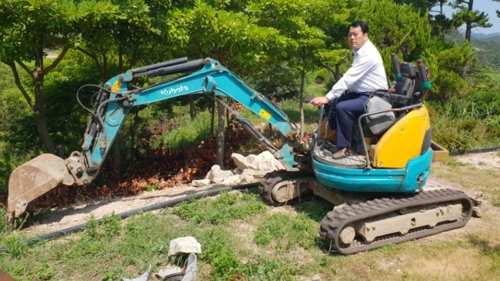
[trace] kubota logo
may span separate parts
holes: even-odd
[[[180,86],[176,88],[172,88],[163,90],[160,91],[161,95],[166,95],[166,96],[177,93],[189,90],[187,86],[184,86],[180,85]]]

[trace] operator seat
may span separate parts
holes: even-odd
[[[395,92],[388,95],[388,100],[391,104],[393,108],[397,108],[407,106],[412,104],[416,101],[415,99],[420,93],[419,86],[418,75],[413,64],[408,62],[404,62],[400,64],[400,70],[401,76],[396,79],[394,88]]]
[[[413,64],[408,62],[403,62],[400,66],[400,72],[401,76],[396,79],[394,87],[386,91],[382,90],[375,91],[372,96],[365,105],[365,113],[373,113],[394,108],[398,108],[405,107],[420,101],[419,95],[420,97],[419,86],[418,75]],[[389,129],[398,119],[404,116],[405,112],[398,113],[392,112],[386,112],[382,113],[370,115],[365,117],[366,124],[373,135],[379,136]]]

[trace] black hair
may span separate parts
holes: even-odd
[[[368,25],[366,22],[362,21],[356,21],[349,25],[349,27],[360,27],[363,33],[364,34],[368,33],[369,30]]]

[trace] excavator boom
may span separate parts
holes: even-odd
[[[116,76],[106,82],[96,97],[91,118],[85,132],[81,151],[72,152],[70,156],[64,160],[52,154],[44,154],[37,157],[15,169],[9,179],[8,213],[7,220],[9,224],[23,213],[30,202],[62,183],[66,185],[85,185],[91,183],[96,177],[127,115],[132,107],[157,102],[182,96],[199,94],[213,97],[230,109],[221,98],[227,97],[235,100],[274,126],[285,137],[282,147],[277,147],[257,130],[253,126],[250,122],[236,112],[232,113],[251,134],[257,138],[288,170],[296,170],[298,164],[294,158],[293,150],[302,147],[297,140],[297,126],[289,120],[285,113],[214,59],[209,58],[190,61],[184,58],[174,60],[129,70],[125,73]],[[158,83],[145,88],[139,88],[131,85],[134,78],[146,76],[163,76],[187,72],[191,73]]]

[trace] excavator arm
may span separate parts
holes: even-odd
[[[297,126],[276,106],[215,60],[210,58],[191,61],[182,58],[174,60],[130,70],[107,81],[98,93],[93,104],[93,113],[85,132],[81,152],[74,152],[65,160],[51,154],[43,154],[15,169],[10,176],[9,183],[8,211],[7,220],[10,224],[17,217],[26,211],[27,204],[60,184],[70,185],[74,184],[83,185],[91,183],[97,175],[127,115],[132,107],[157,102],[182,96],[200,94],[208,95],[220,101],[228,110],[232,110],[221,98],[226,97],[235,100],[277,128],[285,138],[282,147],[277,147],[263,135],[247,120],[236,112],[232,112],[238,121],[255,137],[289,170],[297,170],[298,164],[294,158],[294,150],[303,148],[297,137]],[[134,78],[146,76],[152,77],[183,73],[189,71],[195,72],[143,88],[132,86]]]

